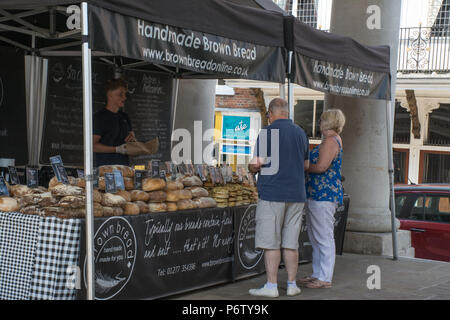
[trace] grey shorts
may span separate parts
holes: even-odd
[[[301,227],[302,214],[304,203],[290,203],[266,201],[259,199],[257,204],[256,215],[255,248],[260,249],[278,249],[282,248],[293,249],[298,249],[299,243],[299,235]]]

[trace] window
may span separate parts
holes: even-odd
[[[446,37],[450,36],[450,0],[443,0],[439,11],[436,17],[436,19],[432,27],[432,35],[436,37]]]
[[[317,28],[317,5],[316,0],[299,0],[298,3],[298,16],[299,20],[313,27],[313,28]]]
[[[408,183],[407,179],[408,171],[408,156],[409,150],[393,150],[394,173],[394,183]]]
[[[394,130],[393,137],[393,142],[396,143],[409,144],[410,142],[411,128],[411,124],[410,115],[409,111],[402,107],[401,108],[400,102],[396,101],[395,106]]]
[[[321,137],[319,121],[324,109],[324,100],[298,100],[296,105],[294,107],[294,122],[298,125],[302,127],[305,131],[308,137],[313,138],[319,138]]]
[[[425,205],[424,210],[425,216],[425,220],[431,222],[439,222],[450,223],[450,214],[449,199],[449,195],[427,194],[425,197]]]
[[[450,154],[425,152],[423,151],[422,159],[423,159],[422,165],[423,171],[423,176],[420,182],[423,183],[450,183]]]
[[[440,107],[429,114],[428,130],[427,143],[429,145],[450,145],[450,104],[440,104]]]

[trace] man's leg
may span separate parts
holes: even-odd
[[[283,260],[285,264],[288,275],[288,281],[291,282],[295,282],[297,274],[299,261],[298,250],[284,248],[283,251]]]
[[[281,254],[280,250],[266,249],[264,252],[265,270],[266,268],[267,277],[267,281],[273,284],[277,284],[277,276],[280,263],[281,259]]]

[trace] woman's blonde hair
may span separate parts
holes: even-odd
[[[320,116],[321,125],[320,125],[322,130],[333,130],[337,133],[340,134],[345,124],[345,116],[343,112],[339,109],[330,109],[322,113],[321,118]]]

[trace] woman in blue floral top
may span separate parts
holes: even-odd
[[[335,261],[334,216],[337,206],[343,202],[343,191],[341,175],[341,171],[343,150],[341,137],[338,135],[341,133],[345,123],[345,117],[342,111],[338,109],[331,109],[326,111],[321,115],[320,122],[320,127],[323,139],[321,144],[313,149],[310,153],[310,164],[306,180],[306,185],[307,201],[305,207],[307,229],[312,248],[312,260],[313,274],[298,281],[309,288],[331,288]]]

